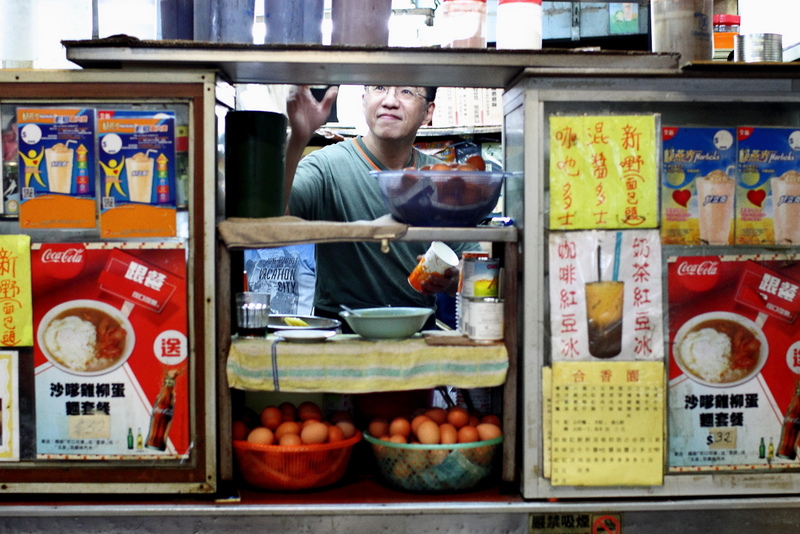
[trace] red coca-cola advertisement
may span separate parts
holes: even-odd
[[[796,255],[781,254],[718,256],[681,256],[668,258],[668,296],[670,373],[669,392],[670,467],[674,471],[684,471],[748,467],[752,469],[780,469],[797,463],[797,431],[800,424],[800,399],[795,399],[795,391],[800,379],[800,329],[797,324],[800,311],[800,264]]]
[[[48,243],[33,245],[31,255],[33,306],[37,458],[42,459],[145,459],[186,457],[189,451],[188,366],[186,251],[182,245],[173,243]]]

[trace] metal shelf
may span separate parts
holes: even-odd
[[[126,36],[117,36],[105,39],[62,42],[67,50],[67,58],[85,68],[213,68],[221,71],[232,83],[327,84],[363,84],[371,81],[389,84],[445,85],[455,87],[508,87],[527,69],[564,73],[585,73],[587,69],[601,69],[605,75],[662,75],[679,73],[678,54],[671,54],[628,51],[565,50],[561,49],[526,50],[366,47],[307,45],[258,45],[180,41],[145,41]]]

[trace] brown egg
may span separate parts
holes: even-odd
[[[280,439],[284,434],[291,433],[299,435],[302,429],[302,427],[300,423],[293,421],[284,421],[275,431],[275,438]]]
[[[327,427],[328,436],[327,437],[327,442],[332,443],[345,440],[344,432],[339,426],[335,425],[331,425]]]
[[[283,421],[292,421],[296,420],[297,416],[297,412],[296,408],[293,403],[287,402],[282,402],[278,407],[283,417]]]
[[[471,425],[467,425],[458,430],[458,443],[469,443],[479,441],[480,437],[476,427]]]
[[[499,426],[489,423],[482,423],[477,425],[476,429],[479,435],[480,440],[483,441],[494,439],[502,435],[502,432]]]
[[[476,167],[470,164],[466,163],[457,166],[456,169],[457,170],[461,171],[474,172],[478,170]]]
[[[401,435],[393,435],[388,437],[388,441],[395,443],[404,444],[408,443],[408,442],[407,438]]]
[[[411,428],[413,433],[416,434],[420,425],[424,422],[431,420],[427,415],[421,414],[414,417],[411,422]]]
[[[445,423],[439,426],[440,436],[440,444],[454,444],[458,442],[458,432],[457,428],[453,425],[449,423]]]
[[[321,421],[323,418],[323,414],[321,409],[318,405],[314,403],[309,401],[305,401],[297,407],[297,418],[303,421],[314,419],[313,420]]]
[[[421,444],[439,444],[440,440],[440,435],[439,426],[436,422],[429,420],[421,423],[418,428],[416,434]]]
[[[352,422],[348,421],[340,421],[336,423],[336,426],[340,428],[343,432],[345,439],[348,439],[352,437],[356,434],[357,430],[355,426]]]
[[[247,437],[247,441],[254,444],[269,445],[273,444],[274,437],[273,433],[270,429],[263,427],[257,427],[250,431]]]
[[[447,422],[453,425],[457,429],[461,428],[468,424],[469,420],[469,415],[466,409],[462,407],[458,406],[453,406],[447,410]]]
[[[274,406],[268,406],[261,411],[260,416],[261,425],[274,431],[283,421],[283,417],[280,410]]]
[[[278,444],[282,446],[287,446],[302,445],[302,441],[299,435],[294,433],[287,433],[279,437]]]
[[[452,169],[449,164],[442,163],[438,163],[431,166],[431,170],[436,171],[445,171],[452,170]]]
[[[442,408],[435,407],[433,408],[429,408],[424,414],[439,425],[447,422],[447,412]]]
[[[388,432],[390,436],[401,436],[407,439],[411,433],[411,425],[409,421],[405,418],[401,417],[397,417],[391,421],[389,425]]]
[[[320,422],[313,422],[303,427],[300,434],[301,440],[304,444],[318,444],[325,443],[328,437],[328,427],[324,424]]]
[[[237,441],[246,440],[250,430],[247,426],[243,421],[234,421],[232,424],[232,439]]]
[[[472,155],[466,159],[466,163],[471,165],[475,167],[479,171],[486,171],[486,165],[485,161],[483,157],[479,155]]]
[[[494,424],[499,427],[502,427],[502,423],[500,418],[496,415],[492,414],[488,414],[481,417],[480,422],[483,423],[489,423]]]
[[[378,438],[389,435],[389,424],[386,419],[380,418],[375,418],[370,421],[367,429],[370,435]]]

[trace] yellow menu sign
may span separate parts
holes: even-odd
[[[551,481],[553,486],[608,486],[659,485],[663,484],[665,445],[665,382],[663,362],[554,362],[552,366],[551,399],[550,459]]]
[[[658,211],[657,115],[550,116],[550,230],[647,228],[656,228]]]
[[[26,235],[0,235],[0,319],[0,346],[11,347],[33,346],[31,279],[30,244],[30,237]]]

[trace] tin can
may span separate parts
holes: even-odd
[[[491,297],[464,297],[464,321],[466,333],[470,340],[478,342],[496,342],[504,339],[504,303],[502,299]]]
[[[462,265],[461,271],[459,274],[459,278],[456,297],[456,329],[462,333],[466,333],[466,330],[464,322],[464,302],[463,288],[465,281],[465,266],[469,263],[477,259],[489,259],[489,253],[479,250],[477,251],[464,251],[461,253]]]
[[[499,259],[495,258],[490,258],[486,257],[479,257],[467,258],[462,260],[462,270],[460,280],[460,292],[466,297],[499,297],[499,278],[500,266]]]

